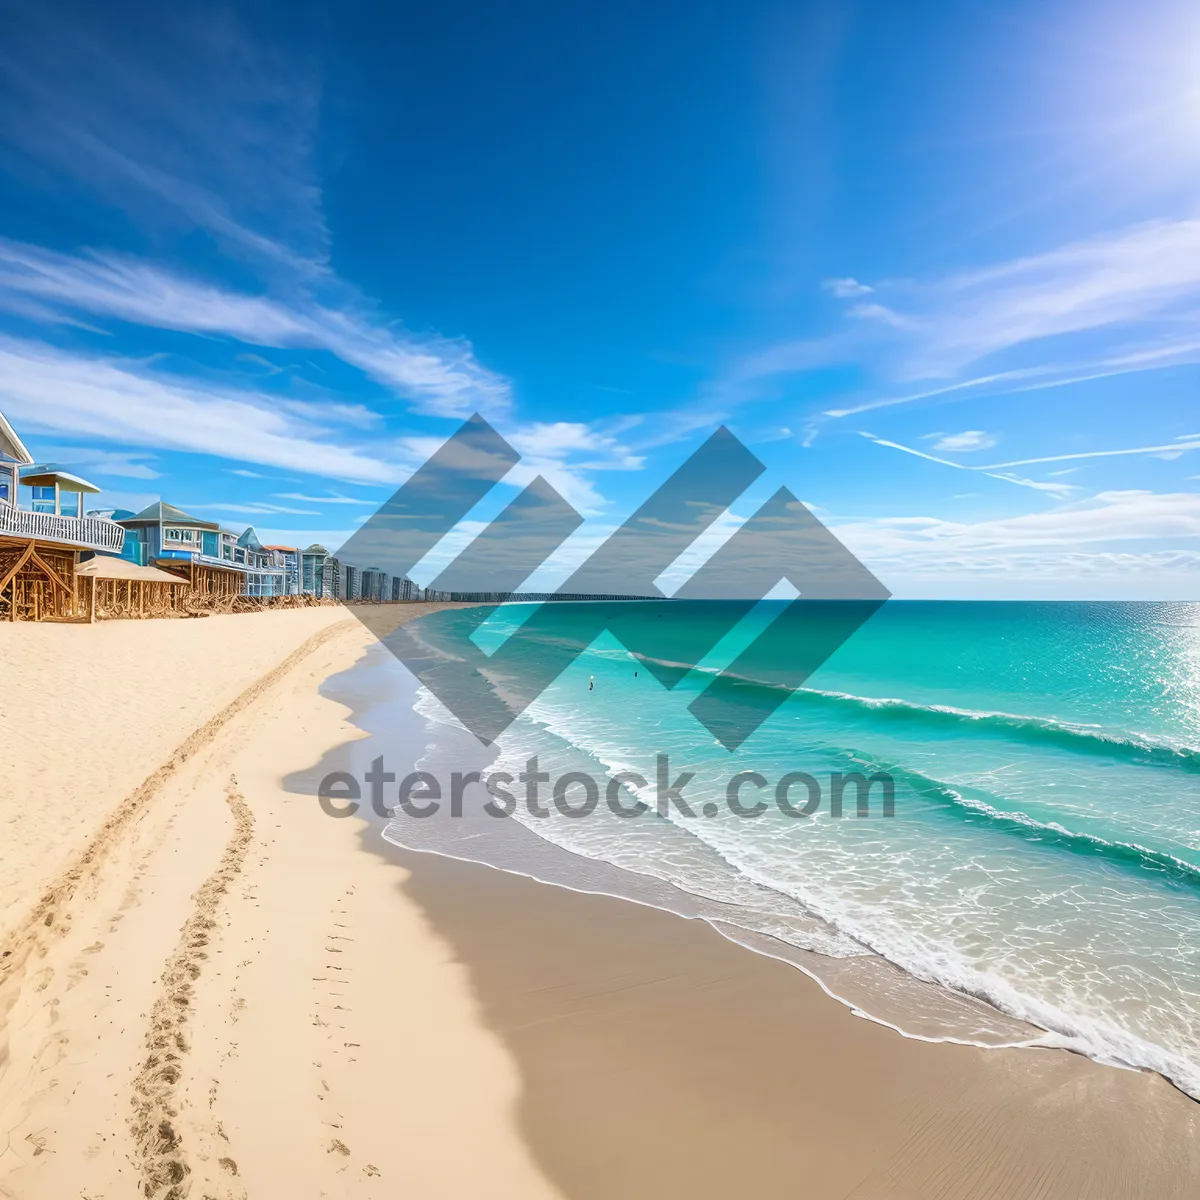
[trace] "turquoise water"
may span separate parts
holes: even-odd
[[[583,769],[598,777],[630,770],[654,781],[656,754],[668,754],[672,773],[694,772],[684,794],[697,815],[711,801],[717,815],[616,818],[602,805],[584,820],[514,814],[542,838],[737,908],[745,927],[834,956],[879,954],[916,976],[982,998],[1104,1061],[1157,1070],[1200,1097],[1200,604],[890,602],[841,648],[734,753],[724,750],[687,710],[691,699],[783,605],[762,605],[694,671],[678,655],[706,614],[661,604],[625,606],[639,647],[660,663],[635,660],[616,638],[602,634],[499,739],[495,768],[517,773],[533,753],[552,775]],[[756,771],[771,782],[793,770],[821,778],[853,770],[888,772],[895,781],[894,817],[884,817],[876,797],[866,819],[856,817],[853,788],[840,819],[830,815],[827,798],[810,818],[788,817],[773,805],[755,819],[737,817],[725,805],[725,784],[738,771]],[[495,609],[474,639],[487,652],[499,647],[528,614],[528,605]],[[478,610],[452,610],[421,619],[429,641],[478,622]],[[682,681],[669,692],[648,668],[673,663]],[[453,720],[427,695],[420,707],[434,725]],[[750,705],[767,682],[744,687]],[[637,793],[654,805],[654,786]]]

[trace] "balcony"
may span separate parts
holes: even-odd
[[[115,553],[121,552],[125,531],[121,526],[107,519],[94,517],[74,517],[22,510],[0,502],[0,536],[49,542],[75,547]]]

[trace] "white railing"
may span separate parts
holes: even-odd
[[[0,535],[16,536],[117,553],[121,551],[125,531],[121,526],[107,519],[95,517],[74,517],[26,511],[0,503]]]

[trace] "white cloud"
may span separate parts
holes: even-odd
[[[852,548],[870,554],[893,553],[921,548],[967,552],[1000,552],[1037,546],[1071,546],[1119,541],[1200,538],[1200,493],[1156,493],[1143,490],[1105,491],[1090,499],[1051,510],[969,524],[951,522],[932,517],[885,518],[874,521],[837,524],[838,536],[855,543]]]
[[[1037,457],[994,464],[990,467],[981,469],[995,469],[1083,459],[1092,459],[1145,454],[1158,457],[1169,456],[1174,459],[1184,452],[1200,448],[1200,437],[1194,437],[1190,441],[1164,445],[1155,445],[1070,453]]]
[[[209,233],[221,249],[268,270],[314,278],[327,273],[329,241],[313,157],[322,84],[309,58],[257,40],[231,10],[212,7],[157,6],[136,22],[112,22],[87,5],[77,8],[66,22],[46,6],[29,6],[6,23],[0,62],[10,100],[0,112],[0,132],[39,167],[39,181],[54,173],[87,187],[104,203],[124,208],[148,235]],[[293,32],[301,43],[303,23],[298,17]]]
[[[534,422],[514,427],[505,434],[513,447],[524,456],[535,459],[558,459],[571,452],[586,452],[594,460],[589,469],[640,469],[645,459],[631,453],[617,438],[594,425],[577,422]]]
[[[1062,498],[1068,497],[1078,489],[1072,485],[1045,481],[1038,481],[1004,472],[996,472],[986,471],[988,477],[1015,484]]]
[[[110,476],[149,480],[161,477],[161,472],[154,470],[145,460],[152,456],[128,452],[110,452],[91,447],[51,447],[41,447],[41,459],[67,465],[69,469],[76,468],[85,475]],[[4,386],[0,382],[0,393]]]
[[[156,264],[107,252],[73,255],[0,240],[0,305],[42,322],[79,323],[79,314],[240,341],[250,346],[326,350],[407,399],[416,411],[446,417],[501,413],[510,405],[509,382],[481,365],[465,340],[408,332],[379,315],[372,304],[330,268],[328,232],[315,156],[322,86],[309,57],[258,39],[248,25],[226,8],[162,6],[145,16],[152,29],[108,21],[84,8],[65,24],[33,5],[7,24],[0,62],[10,100],[0,111],[0,133],[23,153],[19,168],[36,162],[38,183],[62,177],[128,214],[142,242],[165,260],[176,240],[191,259],[200,233],[212,240],[225,266],[259,281],[251,291],[217,286]],[[276,374],[280,366],[248,352],[240,360]],[[293,41],[300,47],[313,30],[297,17]]]
[[[847,315],[853,318],[871,321],[877,321],[896,329],[909,329],[914,327],[914,322],[910,319],[903,316],[890,307],[877,302],[853,304],[847,311]]]
[[[209,510],[248,515],[253,514],[278,515],[321,515],[318,511],[279,506],[263,502],[235,503],[215,502],[213,503],[193,503],[182,506],[187,510]]]
[[[313,496],[300,493],[275,493],[278,498],[310,503],[331,504],[347,504],[364,505],[377,508],[380,502],[375,500],[343,496],[338,494],[323,496]]]
[[[74,354],[41,343],[0,336],[0,406],[14,423],[61,434],[238,459],[320,476],[393,484],[409,473],[400,463],[383,461],[368,449],[342,443],[338,432],[310,417],[280,411],[275,398],[262,393],[214,387],[201,382],[156,375],[128,364]]]
[[[843,277],[823,280],[823,287],[837,298],[850,298],[857,297],[871,293],[873,288],[851,277]]]
[[[1053,388],[1139,372],[1200,363],[1200,340],[1194,335],[1200,311],[1200,218],[1144,223],[975,270],[917,282],[893,281],[870,286],[851,279],[825,281],[826,290],[847,301],[845,327],[824,337],[784,340],[746,355],[725,372],[713,389],[731,404],[760,395],[767,379],[851,363],[874,375],[873,396],[828,407],[824,415],[833,419],[929,399],[953,399]],[[1085,339],[1102,330],[1107,344],[1099,354]],[[968,376],[968,369],[984,359],[996,365]],[[912,386],[917,380],[929,380],[932,386]]]
[[[1200,299],[1200,219],[1154,221],[938,281],[915,300],[925,311],[920,320],[923,338],[921,374],[940,374],[1004,348],[1067,333],[1142,322]]]
[[[970,471],[981,471],[995,479],[1062,497],[1067,497],[1076,489],[1068,484],[1036,481],[985,467],[957,463],[890,440],[881,438],[867,431],[859,431],[861,436],[880,446],[898,451],[957,470]],[[998,464],[1002,466],[1020,465],[1019,464]]]
[[[953,469],[982,472],[991,477],[1065,497],[1078,488],[1065,484],[1032,480],[1010,474],[1009,468],[1068,461],[1098,459],[1136,455],[1148,455],[1173,461],[1187,451],[1200,449],[1200,438],[1163,445],[1141,446],[1041,456],[983,465],[963,464],[944,459],[864,431],[859,431],[861,435],[878,445],[922,458]],[[1052,477],[1060,477],[1070,473],[1077,468],[1047,473]],[[934,449],[943,449],[947,440],[944,436]],[[962,450],[983,447],[957,447]]]
[[[889,397],[829,414],[838,415],[970,388],[1035,379],[1041,388],[1103,375],[1158,368],[1176,361],[1195,361],[1200,349],[1194,334],[1196,310],[1200,305],[1200,219],[1181,219],[1145,223],[976,270],[918,284],[896,284],[876,289],[875,300],[850,304],[847,316],[874,318],[888,329],[887,339],[877,347],[894,379],[953,378],[967,366],[1001,351],[1101,329],[1139,330],[1144,341],[1117,353],[1073,363],[1059,361],[1059,351],[1035,366],[1025,365],[907,396]],[[1146,341],[1146,326],[1157,327],[1155,338]]]
[[[645,459],[634,453],[616,436],[601,424],[587,424],[579,422],[534,422],[526,424],[501,423],[499,430],[523,457],[506,478],[512,486],[523,487],[539,475],[543,476],[565,499],[583,515],[595,515],[604,509],[606,502],[587,475],[593,472],[639,470]]]
[[[76,256],[0,239],[0,304],[7,297],[36,297],[49,311],[89,313],[148,326],[210,336],[227,336],[252,345],[326,350],[409,399],[416,410],[439,416],[467,417],[476,411],[493,416],[508,409],[511,399],[509,383],[477,362],[468,343],[434,336],[417,338],[372,318],[360,303],[332,309],[300,295],[288,301],[236,292],[124,257],[101,253]]]
[[[996,439],[993,435],[977,430],[970,430],[955,434],[934,434],[926,435],[928,439],[938,438],[933,447],[936,452],[960,452],[980,450],[992,447],[996,444]]]

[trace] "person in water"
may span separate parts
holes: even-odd
[[[589,676],[589,691],[594,690],[594,676]]]

